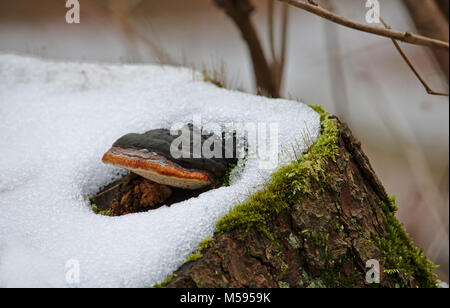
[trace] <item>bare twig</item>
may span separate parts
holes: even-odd
[[[435,91],[431,89],[415,68],[407,56],[401,48],[399,44],[396,40],[392,39],[392,41],[398,51],[415,75],[419,80],[422,84],[426,90],[428,94],[433,95],[445,96],[449,96],[449,92],[445,92]],[[391,28],[380,15],[379,17],[380,21],[382,22],[386,29],[391,29]]]
[[[88,200],[91,201],[106,194],[107,193],[117,188],[122,184],[120,183],[118,184],[117,184],[97,194],[98,195],[90,196],[89,195]]]
[[[285,62],[286,58],[287,42],[288,22],[289,18],[289,9],[288,5],[284,5],[282,11],[282,18],[281,39],[281,52],[279,60],[279,65],[277,74],[276,78],[276,82],[278,89],[280,89],[284,72]]]
[[[313,4],[297,0],[277,0],[279,1],[287,3],[298,8],[302,9],[338,24],[357,30],[373,34],[416,45],[420,45],[441,48],[449,49],[449,43],[441,40],[434,39],[413,33],[396,31],[391,29],[380,28],[361,23],[345,17],[336,14]]]
[[[214,0],[217,6],[224,10],[227,15],[231,18],[239,29],[249,49],[253,65],[258,91],[262,91],[262,94],[272,97],[279,97],[279,93],[274,81],[271,70],[260,41],[256,30],[250,18],[250,15],[253,10],[253,7],[248,0]]]
[[[444,15],[434,0],[423,0],[419,1],[415,0],[403,0],[410,13],[412,19],[417,29],[421,35],[432,37],[439,40],[448,41],[449,39],[449,25],[448,20]],[[445,73],[448,82],[449,78],[449,56],[448,51],[441,49],[432,49],[435,57],[439,64],[441,69]],[[447,4],[450,1],[446,0]]]
[[[324,24],[323,30],[324,29],[326,49],[329,70],[328,79],[329,77],[332,96],[336,110],[337,115],[346,121],[350,122],[351,118],[351,113],[349,107],[348,89],[342,60],[341,45],[338,34],[338,28],[327,20],[323,20]],[[324,8],[334,12],[334,4],[333,0],[322,1]]]
[[[272,61],[271,65],[272,73],[275,85],[279,92],[280,92],[284,71],[286,56],[287,43],[288,21],[288,9],[288,5],[283,5],[281,15],[281,41],[280,50],[279,54],[277,54],[275,46],[274,30],[275,0],[268,0],[268,33],[271,56],[272,56]]]
[[[179,64],[174,60],[173,60],[170,54],[139,31],[131,21],[131,17],[132,13],[131,10],[133,6],[138,4],[142,1],[138,0],[130,1],[126,2],[117,0],[109,0],[106,7],[110,12],[111,16],[120,29],[123,33],[125,38],[134,44],[138,41],[143,43],[153,52],[155,57],[160,64],[166,64],[175,65]],[[101,1],[96,4],[103,7],[104,7]]]
[[[277,58],[275,50],[274,29],[274,15],[275,11],[274,4],[274,0],[268,0],[267,16],[268,20],[268,33],[270,50],[273,61]]]

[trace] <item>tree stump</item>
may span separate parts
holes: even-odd
[[[221,287],[362,287],[436,287],[437,283],[432,271],[434,266],[423,254],[422,250],[416,248],[395,216],[396,207],[393,198],[389,197],[370,164],[369,160],[347,125],[317,107],[322,116],[322,135],[300,159],[274,173],[267,187],[253,195],[250,200],[236,207],[218,222],[214,238],[201,242],[197,257],[181,266],[162,286],[169,287],[198,288]],[[369,284],[365,278],[370,268],[366,267],[369,260],[376,260],[380,265],[380,283]]]

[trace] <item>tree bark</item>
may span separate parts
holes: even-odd
[[[301,202],[294,203],[288,211],[271,217],[268,230],[273,237],[255,227],[247,229],[239,228],[223,233],[215,232],[213,244],[201,250],[202,257],[194,261],[186,263],[176,271],[166,286],[180,288],[241,287],[374,287],[366,281],[366,262],[371,259],[377,259],[381,265],[381,282],[375,286],[388,287],[413,287],[422,286],[419,275],[412,274],[394,270],[387,274],[383,272],[385,264],[382,251],[375,243],[375,238],[383,238],[388,233],[381,202],[389,203],[389,197],[361,148],[361,144],[353,136],[348,126],[339,122],[338,143],[338,154],[335,160],[329,159],[325,166],[328,178],[324,183],[312,178],[311,183],[317,196],[304,196]]]

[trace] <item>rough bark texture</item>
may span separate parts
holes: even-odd
[[[159,206],[172,195],[172,189],[168,186],[156,183],[141,177],[134,175],[126,176],[119,187],[118,187],[115,198],[112,204],[110,216],[118,216],[149,210]]]
[[[191,190],[171,187],[153,182],[133,173],[130,173],[119,180],[107,186],[96,196],[90,198],[95,213],[107,216],[118,216],[147,211],[156,209],[164,205],[168,206],[197,196],[210,188],[198,190]]]
[[[387,233],[383,210],[380,202],[389,202],[389,198],[371,166],[359,143],[346,125],[338,122],[338,154],[335,159],[328,159],[323,170],[327,177],[324,181],[312,177],[310,184],[315,194],[303,195],[300,201],[294,201],[287,210],[273,215],[267,222],[267,229],[252,227],[237,227],[228,232],[216,232],[213,239],[201,248],[201,257],[180,267],[164,285],[168,287],[306,287],[374,287],[366,283],[366,261],[373,258],[381,261],[381,284],[375,286],[390,287],[416,287],[420,285],[419,278],[412,275],[393,270],[394,274],[383,274],[384,265],[382,252],[374,239],[385,237]]]

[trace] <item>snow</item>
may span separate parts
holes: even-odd
[[[278,123],[279,148],[289,149],[292,144],[300,142],[301,151],[305,149],[300,136],[306,132],[315,140],[320,134],[320,116],[305,104],[284,100],[274,100],[218,88],[202,81],[201,75],[189,69],[148,65],[118,65],[53,62],[13,55],[0,55],[0,287],[148,287],[161,281],[179,267],[202,239],[213,235],[216,221],[266,181],[273,170],[259,168],[258,159],[249,159],[239,177],[235,177],[230,186],[212,190],[180,203],[148,212],[117,217],[94,215],[86,198],[122,174],[123,170],[102,164],[101,157],[117,138],[129,132],[142,132],[159,127],[170,128],[173,123],[192,121],[194,115],[201,115],[203,120],[224,124],[232,121],[242,123]]]

